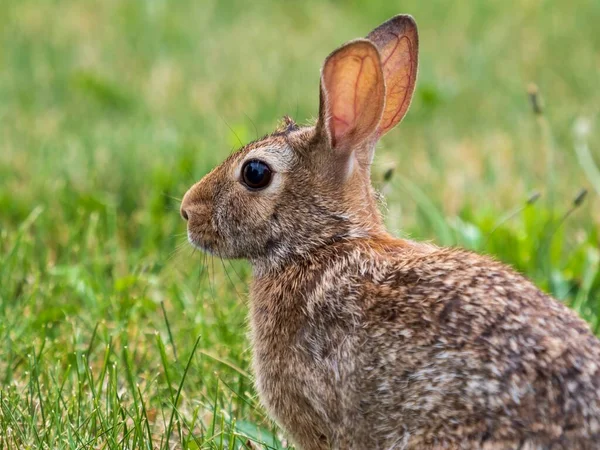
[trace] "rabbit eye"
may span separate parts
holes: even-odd
[[[242,176],[243,182],[249,189],[254,190],[262,189],[268,186],[272,177],[272,171],[265,163],[259,160],[251,160],[246,162],[242,168]]]

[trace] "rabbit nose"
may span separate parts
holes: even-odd
[[[199,181],[190,188],[188,190],[183,197],[180,207],[180,215],[186,222],[197,217],[202,207],[206,204],[205,195],[206,189],[199,189],[200,183]]]
[[[189,192],[192,190],[190,189],[184,196],[180,206],[180,214],[182,218],[186,221],[188,221],[191,216],[191,210],[192,202],[190,198]]]
[[[181,208],[180,213],[182,217],[185,221],[187,221],[189,220],[189,216],[185,209],[183,208]]]

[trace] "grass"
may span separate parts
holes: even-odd
[[[600,333],[600,159],[599,106],[600,2],[589,0],[574,8],[569,2],[552,1],[447,3],[440,0],[425,2],[336,2],[146,1],[4,0],[0,14],[0,448],[145,448],[225,449],[243,447],[248,438],[280,449],[285,440],[261,409],[252,386],[245,300],[250,270],[244,262],[213,259],[193,251],[185,242],[185,227],[178,215],[178,203],[185,190],[239,145],[271,130],[284,113],[304,122],[317,114],[318,69],[326,54],[344,41],[361,35],[397,12],[414,14],[421,32],[421,67],[416,97],[404,123],[381,142],[374,168],[374,180],[386,195],[388,225],[399,234],[488,253],[509,263],[576,310]],[[536,82],[544,100],[540,114],[533,111],[527,88]]]

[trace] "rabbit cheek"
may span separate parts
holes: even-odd
[[[230,192],[223,205],[217,208],[215,216],[215,227],[219,235],[222,236],[224,250],[226,247],[226,256],[234,258],[250,258],[262,256],[266,242],[270,234],[269,220],[273,213],[273,200],[261,193],[244,191]]]

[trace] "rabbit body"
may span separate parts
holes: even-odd
[[[301,448],[410,449],[446,448],[477,449],[591,449],[600,447],[600,346],[583,321],[507,267],[488,258],[460,250],[441,249],[388,239],[368,239],[333,244],[272,274],[256,278],[252,288],[251,321],[258,392],[272,415],[289,431]]]
[[[271,135],[243,147],[187,191],[180,212],[187,222],[190,243],[220,257],[249,259],[254,269],[250,303],[251,327],[257,389],[264,405],[300,449],[600,449],[600,343],[581,319],[564,306],[538,290],[531,282],[495,260],[468,252],[392,238],[385,230],[369,175],[376,142],[402,119],[408,108],[416,80],[418,39],[416,25],[410,16],[397,16],[375,29],[366,39],[353,40],[330,54],[322,68],[319,117],[315,126],[298,127],[290,118]]]

